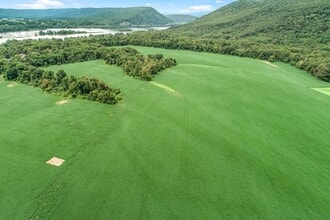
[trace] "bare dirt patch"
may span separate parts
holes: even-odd
[[[261,61],[264,63],[274,67],[278,68],[278,66],[268,61]]]
[[[58,167],[62,165],[65,161],[65,160],[60,158],[54,157],[53,157],[45,163]]]
[[[68,100],[61,100],[63,101],[59,101],[54,104],[58,105],[63,105],[68,103]]]
[[[180,96],[180,94],[173,89],[163,84],[152,81],[149,83],[151,84],[158,87],[163,89],[169,93],[175,95]]]

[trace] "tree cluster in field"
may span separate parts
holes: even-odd
[[[50,35],[48,36],[59,35],[65,35],[82,34],[87,33],[86,31],[82,31],[68,30],[60,30],[56,31],[50,30],[46,30],[48,31],[39,31],[39,35],[42,36],[46,36]]]
[[[141,79],[149,81],[153,78],[152,77],[162,70],[169,68],[173,66],[177,65],[176,60],[171,58],[166,58],[161,54],[149,55],[145,57],[136,50],[128,47],[124,48],[113,48],[109,50],[106,54],[104,58],[107,64],[116,65],[123,68],[124,71],[130,76]]]
[[[103,103],[110,104],[116,104],[122,97],[120,90],[111,88],[103,82],[95,78],[91,78],[85,77],[77,78],[72,75],[67,75],[67,73],[62,70],[60,70],[56,73],[52,71],[46,71],[40,68],[29,65],[25,63],[15,62],[3,62],[3,60],[0,64],[2,64],[1,71],[4,75],[4,78],[10,81],[15,81],[20,83],[29,85],[40,88],[44,91],[48,93],[58,94],[67,97],[80,98]]]
[[[99,59],[104,59],[107,64],[120,66],[129,75],[142,80],[150,80],[160,71],[176,65],[176,60],[169,58],[165,58],[160,54],[144,56],[134,49],[128,47],[120,48],[109,48],[102,46],[100,39],[92,38],[63,39],[43,40],[9,41],[0,47],[0,58],[3,58],[1,62],[0,74],[3,72],[5,79],[31,85],[42,89],[47,92],[72,97],[77,97],[109,104],[115,104],[122,96],[119,89],[112,89],[103,82],[96,79],[87,77],[77,78],[73,76],[69,76],[63,71],[55,72],[45,71],[41,68],[51,65],[57,65],[80,62]]]
[[[128,47],[122,48],[108,48],[101,44],[101,40],[98,38],[78,38],[76,39],[72,39],[60,40],[62,39],[44,40],[10,41],[4,45],[6,49],[4,55],[6,59],[14,58],[15,59],[36,67],[43,67],[51,65],[57,65],[80,62],[99,59],[103,59],[107,64],[120,66],[130,76],[144,80],[151,80],[158,72],[176,65],[176,61],[171,58],[164,58],[164,56],[160,54],[144,56],[134,49]]]

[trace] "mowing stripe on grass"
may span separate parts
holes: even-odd
[[[326,95],[329,95],[330,97],[330,87],[325,87],[327,88],[312,88],[312,90],[314,90],[318,92],[322,93]]]
[[[149,83],[163,89],[169,93],[176,95],[179,95],[175,90],[163,84],[155,82],[156,81],[152,81]]]
[[[268,65],[278,68],[278,66],[270,62],[265,60],[261,60],[262,62]]]

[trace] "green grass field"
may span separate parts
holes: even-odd
[[[228,219],[327,219],[330,215],[330,145],[329,141],[330,121],[330,96],[311,89],[329,87],[327,83],[317,80],[306,73],[282,63],[276,63],[277,67],[252,59],[193,52],[136,47],[142,54],[160,53],[178,60],[178,66],[162,72],[154,79],[154,83],[140,81],[126,76],[120,68],[107,65],[102,61],[97,61],[49,67],[53,70],[63,69],[69,73],[79,76],[94,76],[114,87],[119,87],[125,95],[124,99],[114,106],[75,99],[64,105],[55,105],[63,98],[43,93],[40,89],[18,84],[8,88],[9,82],[0,81],[0,198],[0,219]],[[53,167],[44,162],[54,156],[67,160],[61,167]]]

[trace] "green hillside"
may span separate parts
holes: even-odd
[[[50,66],[47,70],[63,70],[78,77],[95,77],[122,90],[125,96],[118,105],[112,106],[79,99],[71,99],[62,105],[56,104],[64,98],[46,94],[37,88],[0,80],[0,159],[1,163],[0,170],[0,219],[327,219],[329,215],[330,191],[329,184],[330,178],[329,165],[330,96],[312,89],[329,87],[328,83],[315,79],[304,72],[283,63],[268,64],[258,60],[196,52],[136,47],[142,54],[160,53],[178,60],[178,65],[157,75],[153,82],[140,81],[126,75],[121,68],[105,64],[102,60],[71,64]],[[53,156],[66,160],[61,167],[54,167],[44,163]]]
[[[175,29],[175,31],[181,32],[191,36],[200,36],[208,38],[245,39],[255,39],[259,42],[279,44],[302,45],[312,47],[316,44],[325,44],[330,42],[330,5],[328,0],[241,0],[219,9],[212,13],[201,18],[190,24]]]
[[[18,18],[28,19],[47,20],[51,19],[54,20],[64,19],[72,22],[78,25],[78,24],[109,25],[118,25],[122,24],[129,25],[165,25],[171,22],[169,19],[154,9],[150,7],[132,7],[128,8],[93,8],[71,9],[54,9],[36,10],[30,9],[26,10],[8,9],[0,9],[0,18],[7,18],[11,19]]]
[[[227,54],[245,56],[273,61],[282,61],[303,69],[324,80],[330,81],[330,5],[328,0],[239,0],[215,11],[191,23],[184,25],[172,28],[168,33],[187,37],[186,41],[194,42],[198,38],[207,39],[202,47],[207,47],[206,51],[214,52],[221,51]],[[208,40],[212,41],[211,45]]]
[[[196,20],[197,18],[197,17],[190,15],[176,14],[172,14],[174,15],[167,15],[166,17],[170,19],[172,21],[177,24],[180,24],[189,23]]]

